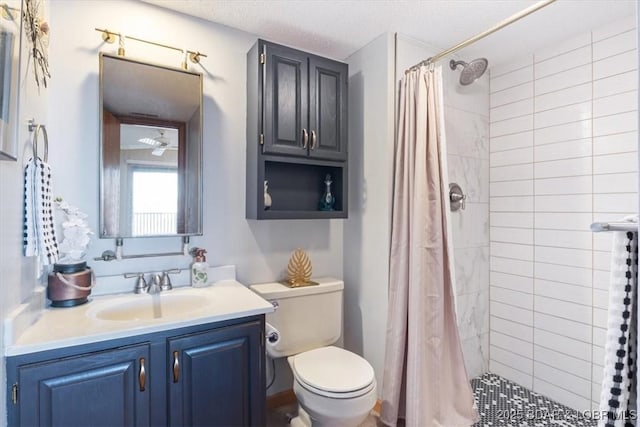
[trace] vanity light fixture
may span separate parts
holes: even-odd
[[[152,41],[131,36],[127,36],[121,33],[115,32],[105,29],[95,28],[95,30],[101,33],[103,41],[111,44],[115,42],[116,35],[119,39],[118,56],[125,56],[125,52],[124,47],[125,39],[132,40],[153,45],[156,46],[178,51],[183,53],[183,60],[181,64],[181,68],[187,70],[187,56],[192,63],[197,64],[199,63],[201,57],[206,57],[208,56],[198,51],[194,51]],[[0,4],[0,10],[4,7]]]
[[[119,34],[119,42],[118,53],[117,51],[118,56],[125,56],[125,36],[121,34]]]

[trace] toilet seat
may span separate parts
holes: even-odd
[[[340,399],[348,399],[360,396],[369,392],[375,385],[373,368],[365,359],[349,351],[333,346],[328,346],[315,349],[290,357],[290,364],[295,377],[301,386],[313,393],[323,396]]]

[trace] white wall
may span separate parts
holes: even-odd
[[[55,192],[88,213],[91,227],[95,230],[98,222],[98,147],[99,143],[98,84],[98,51],[116,52],[117,44],[105,45],[93,27],[106,28],[139,37],[200,51],[208,55],[200,65],[191,65],[192,70],[204,72],[204,209],[204,236],[192,239],[192,245],[205,247],[208,251],[208,260],[211,265],[236,264],[240,282],[249,283],[279,279],[292,252],[297,246],[308,250],[314,266],[314,275],[331,275],[342,277],[342,220],[286,221],[249,221],[244,218],[245,184],[246,53],[258,37],[252,35],[135,1],[87,1],[59,0],[51,3],[51,21],[52,27],[50,57],[53,76],[49,93],[49,111],[50,159],[54,172]],[[190,262],[189,256],[113,262],[91,262],[98,275],[115,274],[127,271],[148,271],[166,267],[186,267]],[[126,56],[179,66],[182,55],[165,49],[151,49],[145,44],[127,41]],[[142,251],[176,251],[180,246],[180,239],[125,239],[124,254]],[[115,241],[93,237],[89,257],[99,256],[104,249],[113,249]]]
[[[28,139],[25,120],[32,116],[47,126],[49,137],[49,162],[53,169],[54,193],[88,213],[90,226],[96,232],[98,221],[98,156],[99,139],[98,80],[100,51],[115,52],[118,46],[104,44],[94,27],[102,28],[200,51],[208,55],[200,65],[191,65],[192,70],[204,72],[204,236],[192,238],[192,245],[206,247],[210,265],[236,264],[239,281],[246,284],[277,279],[283,274],[291,252],[297,247],[305,248],[311,256],[315,276],[331,275],[341,279],[343,271],[343,220],[283,221],[245,221],[245,163],[246,53],[255,41],[257,36],[165,10],[136,1],[87,1],[57,0],[49,3],[51,32],[49,54],[52,77],[49,88],[37,96],[30,82],[22,86],[21,144]],[[27,299],[36,285],[36,275],[33,261],[21,257],[22,207],[22,163],[0,162],[1,232],[0,246],[1,256],[0,314],[3,319],[19,304]],[[189,257],[166,257],[105,263],[91,260],[105,249],[114,249],[114,240],[100,240],[93,235],[88,261],[99,276],[118,275],[127,271],[150,271],[173,267],[187,267],[191,261]],[[181,59],[179,54],[130,41],[126,45],[127,56],[179,66]],[[152,239],[125,240],[124,253],[175,251],[181,247],[179,238],[156,238]],[[4,419],[4,404],[0,413]],[[4,368],[1,379],[5,383]]]
[[[344,264],[345,286],[344,341],[345,347],[365,357],[372,365],[375,371],[379,394],[381,393],[384,364],[389,264],[389,248],[394,119],[393,64],[394,44],[392,34],[383,34],[348,58],[349,72],[349,217],[344,226]]]
[[[46,107],[47,91],[38,91],[33,75],[32,63],[22,60],[18,77],[20,89],[18,127],[17,135],[18,161],[0,161],[0,320],[5,318],[12,310],[30,295],[36,285],[39,273],[34,258],[26,258],[22,257],[23,179],[22,165],[32,156],[31,135],[28,130],[27,121],[33,117],[38,121],[47,122],[47,112]],[[3,357],[1,367],[0,380],[0,426],[6,421],[6,385],[5,364]],[[0,354],[4,354],[3,340],[4,332],[4,322],[0,321]],[[20,40],[15,39],[15,62],[19,59]],[[10,0],[8,6],[18,8],[21,3],[16,0]],[[21,45],[22,58],[26,58],[27,45]],[[48,16],[48,9],[45,5],[42,10],[43,16]],[[16,25],[6,20],[2,20],[2,25]],[[42,141],[38,149],[43,150]],[[15,96],[19,93],[15,92],[11,96]]]
[[[451,213],[456,281],[457,318],[467,372],[470,379],[488,370],[488,340],[489,324],[488,320],[489,256],[488,214],[489,210],[488,181],[488,158],[489,82],[487,74],[469,86],[461,86],[458,82],[460,71],[451,70],[448,63],[450,58],[439,61],[438,65],[442,66],[445,113],[444,117],[448,159],[449,182],[458,182],[467,196],[466,209]],[[398,35],[396,47],[396,76],[399,81],[405,69],[437,53],[440,49],[402,35]],[[469,61],[475,58],[453,57]]]
[[[491,212],[491,295],[490,370],[579,410],[598,408],[605,336],[611,233],[590,233],[589,226],[592,221],[617,220],[638,210],[637,161],[637,95],[638,79],[635,22],[633,18],[573,38],[491,70],[490,208]]]

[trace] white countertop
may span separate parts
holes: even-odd
[[[94,297],[88,303],[70,308],[48,308],[43,311],[37,320],[15,339],[14,343],[9,343],[5,351],[6,357],[65,347],[145,334],[159,331],[268,313],[274,310],[272,304],[262,298],[243,285],[234,280],[222,280],[204,288],[176,288],[158,295],[146,295],[125,294]],[[168,316],[156,318],[150,317],[133,320],[106,320],[99,318],[104,310],[112,312],[141,303],[150,305],[154,298],[162,299],[163,295],[168,295],[167,301],[176,301],[177,305],[180,299],[198,299],[197,307],[187,307],[184,314],[179,310],[165,310]]]

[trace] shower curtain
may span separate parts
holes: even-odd
[[[399,417],[405,419],[406,427],[469,426],[478,419],[471,387],[466,374],[456,321],[446,215],[448,191],[445,162],[444,130],[441,67],[425,66],[406,73],[401,82],[394,170],[388,316],[383,384],[381,422],[394,427]]]

